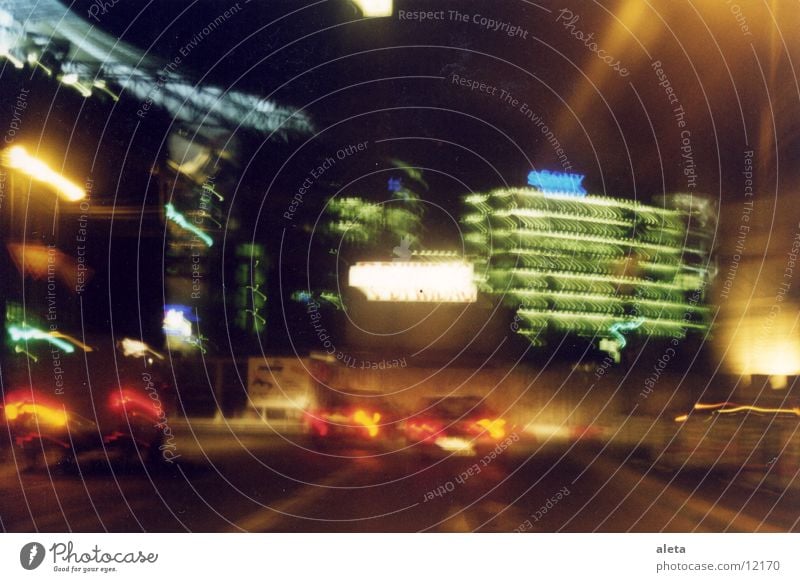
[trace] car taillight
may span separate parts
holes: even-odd
[[[112,393],[110,397],[110,405],[112,409],[121,410],[132,416],[143,415],[154,421],[158,419],[162,411],[159,403],[152,399],[127,389],[121,389],[116,392]]]
[[[354,412],[352,416],[353,422],[357,424],[362,425],[366,428],[369,435],[372,438],[376,437],[379,432],[379,428],[378,423],[381,418],[381,414],[376,412],[372,413],[371,415],[363,410],[359,409]]]
[[[327,417],[328,413],[325,411],[313,412],[307,411],[305,414],[307,422],[314,431],[320,436],[326,436],[329,431],[327,423],[323,419]]]
[[[491,438],[500,439],[506,435],[505,424],[506,426],[506,422],[503,418],[493,419],[485,418],[477,421],[475,425],[485,430]]]
[[[41,404],[26,402],[13,402],[5,405],[4,410],[5,418],[9,421],[14,421],[23,415],[31,415],[36,417],[38,423],[55,427],[63,427],[67,424],[69,417],[66,411]]]

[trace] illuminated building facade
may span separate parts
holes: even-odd
[[[467,244],[474,259],[480,290],[502,297],[504,303],[516,311],[513,328],[539,346],[556,336],[571,334],[590,338],[617,360],[632,334],[680,341],[687,333],[707,330],[709,308],[704,305],[706,290],[714,271],[710,262],[715,221],[714,207],[707,199],[693,195],[671,195],[662,197],[659,204],[648,205],[633,201],[585,194],[580,185],[581,175],[564,180],[562,189],[557,181],[549,180],[547,191],[539,187],[501,189],[465,197],[469,210],[464,217]]]

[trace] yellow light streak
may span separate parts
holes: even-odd
[[[743,405],[732,408],[716,410],[718,414],[726,414],[746,411],[750,411],[762,413],[786,413],[793,414],[800,417],[800,407],[796,408],[770,408],[747,405]]]
[[[84,189],[78,186],[59,173],[50,168],[46,163],[31,155],[21,146],[13,146],[6,151],[3,157],[3,166],[19,171],[34,180],[49,186],[59,195],[70,202],[75,202],[87,197]]]
[[[47,334],[53,337],[58,338],[64,339],[72,343],[80,348],[86,352],[90,352],[94,351],[92,347],[85,344],[78,340],[72,336],[63,333],[58,331],[52,331]]]

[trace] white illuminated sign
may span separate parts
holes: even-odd
[[[369,301],[402,302],[465,303],[471,303],[477,301],[477,291],[472,264],[460,261],[434,262],[401,262],[378,262],[358,263],[349,269],[349,285],[362,291]]]

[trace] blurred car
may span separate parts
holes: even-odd
[[[314,444],[320,449],[346,446],[378,448],[394,443],[399,435],[397,428],[399,416],[394,406],[384,397],[378,393],[365,391],[345,392],[327,390],[317,397],[317,407],[307,410],[305,414],[306,426]]]
[[[117,341],[109,337],[97,338],[88,344],[66,334],[35,331],[12,337],[12,346],[3,370],[2,416],[7,429],[5,435],[14,455],[20,454],[30,468],[41,461],[47,465],[77,462],[79,455],[90,452],[119,456],[128,461],[154,461],[162,458],[162,446],[171,432],[167,422],[173,407],[172,390],[166,381],[159,354],[141,342],[129,339]]]
[[[420,412],[409,418],[404,424],[404,431],[407,443],[422,453],[443,451],[453,454],[469,456],[478,455],[493,448],[508,435],[509,428],[507,422],[488,407],[482,398],[475,396],[447,396],[424,399],[417,408]]]
[[[698,469],[724,471],[757,471],[763,473],[780,459],[784,463],[789,461],[789,452],[796,453],[796,447],[789,446],[797,430],[800,413],[800,408],[776,408],[728,402],[714,403],[697,403],[690,412],[678,416],[674,419],[675,431],[665,444],[658,460],[663,465],[672,469]]]

